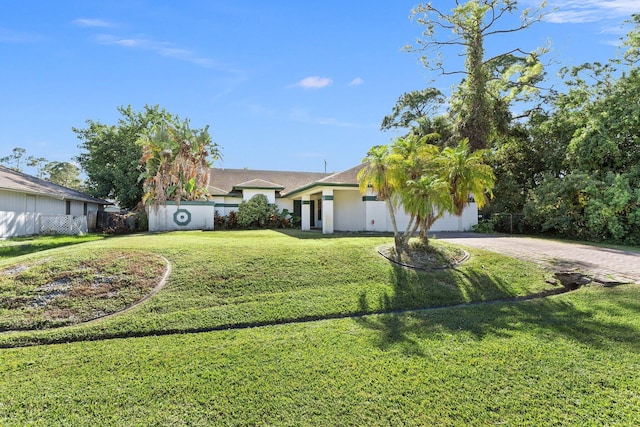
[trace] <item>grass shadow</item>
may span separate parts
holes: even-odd
[[[545,341],[560,338],[575,341],[587,346],[605,349],[615,346],[623,345],[635,352],[640,351],[640,327],[634,326],[633,320],[624,322],[619,320],[635,317],[635,325],[639,324],[640,303],[637,285],[626,285],[611,298],[611,289],[584,289],[554,297],[532,299],[524,301],[497,301],[373,316],[366,316],[356,320],[361,325],[378,332],[375,344],[382,349],[400,346],[405,353],[420,354],[420,347],[416,344],[424,339],[460,333],[465,333],[477,341],[489,336],[508,338],[515,334],[527,333],[543,337]],[[595,298],[589,293],[608,293]]]

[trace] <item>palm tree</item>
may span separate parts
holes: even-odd
[[[379,145],[371,148],[363,162],[363,168],[358,172],[357,176],[360,192],[364,195],[369,187],[377,194],[377,199],[385,202],[389,213],[394,233],[394,237],[396,249],[400,249],[401,245],[397,226],[395,213],[397,204],[395,175],[393,162],[387,145]]]
[[[478,150],[472,152],[467,139],[463,139],[457,147],[448,147],[442,150],[437,163],[442,178],[449,183],[452,202],[451,213],[457,216],[461,216],[464,208],[469,204],[469,198],[473,196],[479,208],[483,207],[492,195],[491,191],[495,182],[495,176],[492,168],[483,161],[487,150]]]
[[[415,217],[415,224],[412,231],[407,237],[414,235],[418,230],[418,236],[425,246],[428,245],[428,231],[437,220],[441,218],[448,209],[451,204],[451,198],[449,194],[449,187],[448,183],[435,173],[427,173],[414,180],[408,180],[403,191],[403,202],[405,209]]]
[[[145,169],[142,175],[145,179],[143,187],[145,191],[143,203],[149,202],[153,205],[164,204],[168,200],[174,200],[178,203],[182,200],[197,200],[206,196],[206,188],[209,176],[210,158],[218,159],[220,155],[219,148],[212,140],[208,132],[208,126],[203,129],[193,130],[189,128],[189,121],[154,126],[138,139],[137,144],[141,146],[143,154],[141,162],[145,164]]]

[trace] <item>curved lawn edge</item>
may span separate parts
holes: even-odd
[[[159,292],[165,285],[172,271],[172,265],[170,261],[163,256],[158,254],[153,254],[161,258],[165,262],[166,268],[164,273],[161,279],[155,287],[146,295],[135,303],[121,310],[102,316],[89,320],[85,322],[78,323],[77,325],[85,325],[103,321],[110,318],[123,314],[132,310],[136,308],[145,302]]]
[[[420,267],[401,262],[389,257],[383,252],[383,248],[387,246],[382,245],[377,247],[376,248],[376,252],[384,258],[393,263],[402,267],[413,269],[419,271],[431,271],[444,270],[454,268],[463,263],[467,261],[470,257],[470,255],[467,251],[460,247],[457,248],[464,253],[463,258],[455,262],[446,265],[434,267]]]
[[[165,285],[172,271],[172,264],[167,258],[159,254],[151,253],[165,262],[165,270],[161,278],[154,288],[142,298],[136,301],[135,303],[115,312],[107,314],[86,321],[75,323],[77,324],[62,326],[65,327],[73,327],[77,326],[88,325],[106,320],[116,316],[119,316],[136,308],[158,293]],[[62,327],[51,327],[53,328],[39,329],[11,330],[1,331],[0,335],[7,335],[23,333],[47,331],[53,331]],[[14,346],[0,344],[0,348],[5,348],[14,347]],[[74,340],[69,340],[70,342]]]
[[[68,336],[56,337],[34,338],[19,342],[0,342],[0,348],[15,348],[35,346],[99,341],[119,339],[204,333],[223,331],[241,330],[264,327],[303,324],[330,320],[351,319],[362,319],[375,316],[417,314],[452,309],[457,309],[487,305],[515,303],[530,301],[568,293],[577,290],[563,287],[524,296],[518,296],[485,301],[479,301],[456,304],[402,310],[374,311],[366,313],[352,313],[302,317],[291,319],[282,319],[270,321],[238,323],[208,327],[188,328],[172,328],[142,331],[120,332],[99,332],[93,335]],[[85,325],[91,322],[96,322],[134,308],[133,306],[119,312],[77,325]]]

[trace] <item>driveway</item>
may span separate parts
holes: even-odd
[[[565,271],[578,272],[591,277],[595,280],[604,283],[611,282],[636,283],[640,284],[640,252],[627,251],[616,249],[604,248],[575,243],[553,241],[545,239],[499,235],[489,235],[474,233],[436,233],[436,239],[461,245],[500,253],[540,264],[555,271]]]

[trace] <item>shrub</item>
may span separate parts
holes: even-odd
[[[220,214],[218,210],[215,210],[214,215],[214,229],[224,229],[226,225],[226,217]]]
[[[256,194],[248,201],[243,201],[238,208],[238,225],[243,228],[254,227],[265,228],[269,219],[271,213],[267,197],[262,194]]]
[[[226,228],[229,229],[235,229],[239,228],[237,215],[236,211],[231,210],[233,211],[230,211],[226,218]]]

